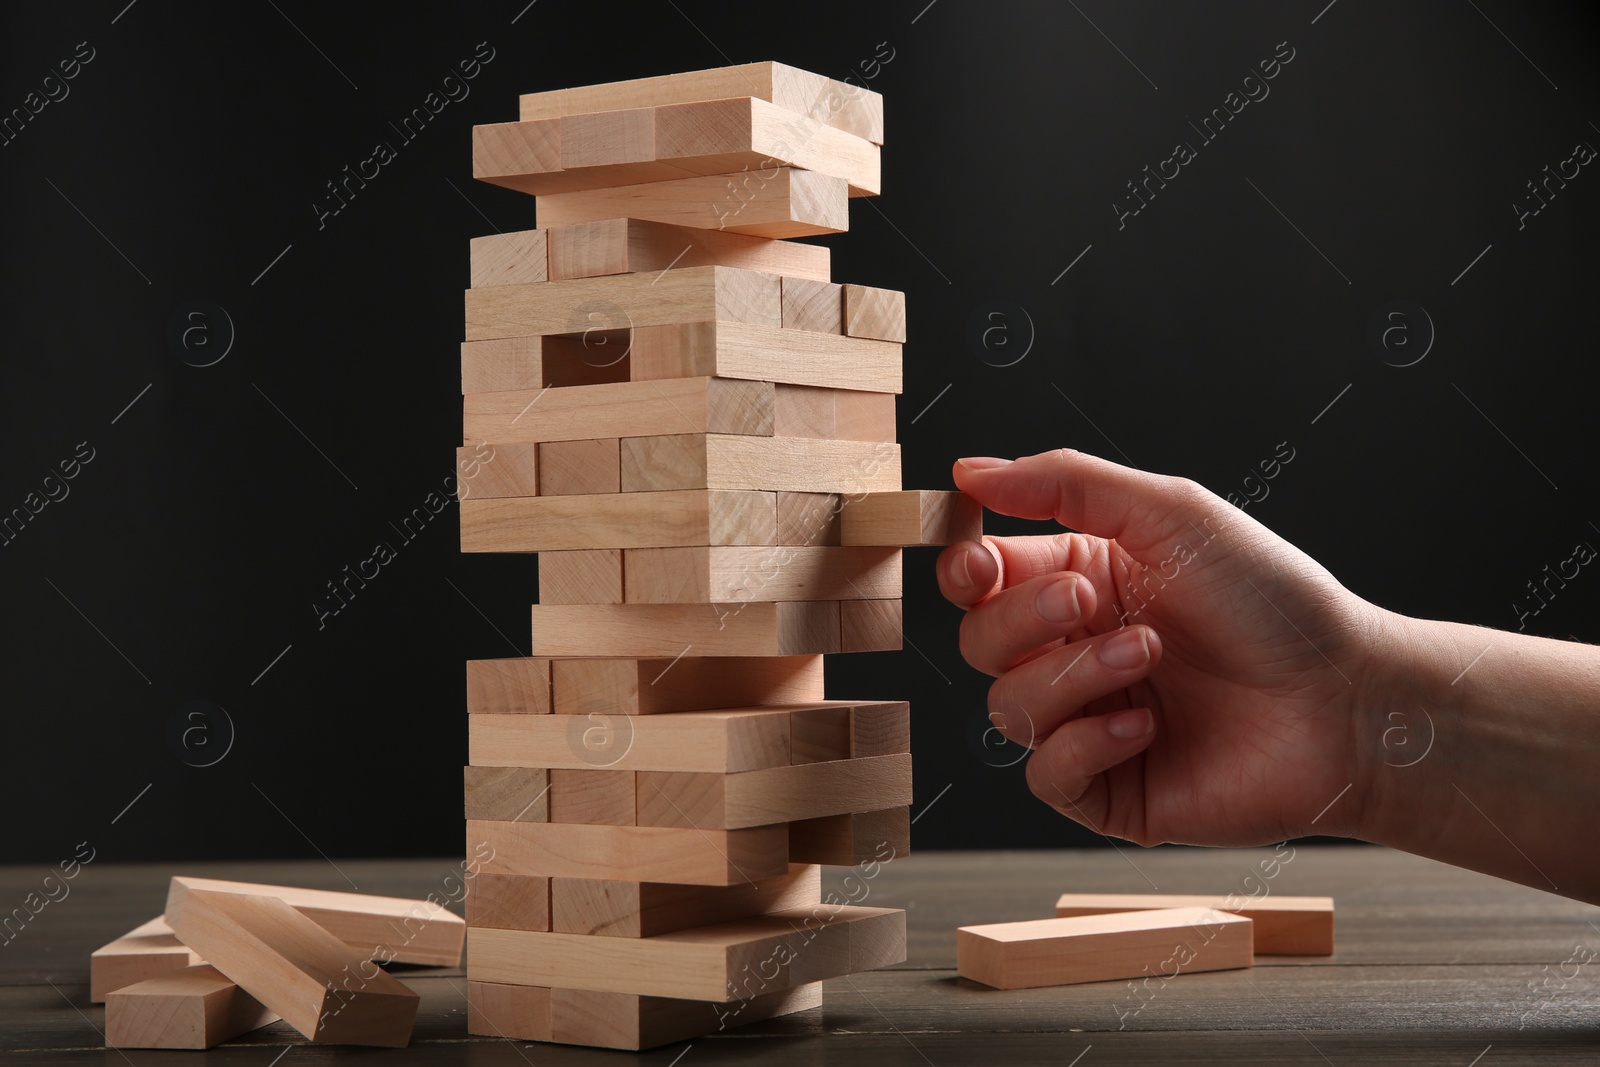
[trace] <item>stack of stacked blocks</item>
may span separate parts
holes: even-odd
[[[820,1005],[822,980],[904,960],[904,912],[823,898],[819,866],[887,862],[907,852],[912,781],[907,703],[824,699],[824,655],[901,648],[901,548],[979,537],[980,509],[960,493],[902,491],[895,419],[905,325],[903,293],[832,282],[828,248],[789,239],[846,230],[849,198],[878,192],[882,113],[878,94],[774,62],[522,96],[521,120],[473,130],[474,176],[537,197],[538,229],[474,239],[462,353],[461,550],[539,554],[530,656],[467,664],[470,760],[464,776],[469,858],[480,868],[467,897],[469,1028],[477,1034],[638,1050]]]

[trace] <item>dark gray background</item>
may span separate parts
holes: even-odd
[[[533,199],[471,181],[469,126],[515,119],[517,93],[770,58],[868,83],[888,98],[884,196],[853,205],[852,231],[832,239],[836,279],[907,290],[911,325],[900,419],[907,487],[944,488],[959,454],[1017,455],[1068,444],[1243,495],[1254,468],[1286,442],[1296,455],[1249,510],[1325,563],[1355,591],[1395,610],[1514,628],[1526,583],[1600,535],[1591,439],[1595,212],[1600,182],[1588,166],[1520,230],[1513,204],[1581,141],[1598,144],[1593,28],[1579,5],[1491,2],[1028,3],[740,4],[523,0],[447,7],[115,1],[8,9],[0,42],[0,113],[10,113],[86,41],[95,56],[0,152],[5,217],[0,509],[9,514],[85,441],[95,457],[0,552],[4,581],[5,861],[57,861],[87,838],[107,860],[448,854],[461,849],[462,661],[524,652],[534,561],[459,555],[454,504],[408,544],[390,528],[450,476],[460,417],[457,351],[470,236],[534,225]],[[982,746],[984,679],[958,660],[955,610],[938,599],[928,549],[907,553],[907,650],[831,660],[833,695],[911,699],[915,713],[917,847],[1050,846],[1098,841],[1030,799],[1012,753]],[[1395,368],[1366,339],[1374,313],[1396,299],[1424,308],[1437,337],[1421,363]],[[168,330],[196,299],[225,310],[237,335],[220,363],[188,366]],[[1295,57],[1212,144],[1190,130],[1283,41]],[[391,129],[483,41],[495,58],[410,144]],[[1527,628],[1592,641],[1598,577],[1582,572]],[[320,630],[312,603],[381,539],[400,545],[399,557]],[[1200,156],[1120,230],[1113,203],[1184,139]],[[398,157],[320,229],[313,203],[382,139]],[[193,699],[223,707],[238,733],[226,756],[173,742]],[[1423,350],[1427,327],[1413,314],[1391,363]],[[1003,326],[1004,349],[969,344],[972,322]],[[227,330],[213,310],[201,326],[219,347]]]

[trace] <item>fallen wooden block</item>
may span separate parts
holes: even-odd
[[[484,873],[595,879],[632,880],[702,885],[731,885],[783,874],[788,870],[787,829],[783,825],[731,830],[706,830],[658,827],[468,821],[468,844],[483,848],[491,856],[480,865]],[[526,984],[547,984],[534,980],[508,979]]]
[[[696,176],[608,188],[539,195],[536,210],[541,224],[550,227],[624,217],[773,239],[842,232],[848,229],[849,185],[844,179],[786,167],[766,167],[727,174]]]
[[[458,483],[457,496],[462,499],[473,497],[523,497],[540,495],[537,468],[537,447],[529,443],[511,443],[492,445],[479,443],[459,448],[457,454]]]
[[[546,714],[551,711],[551,662],[547,659],[521,658],[466,661],[467,710],[471,714]]]
[[[790,764],[790,715],[809,704],[779,707],[680,712],[669,715],[619,715],[594,712],[580,715],[476,715],[469,717],[469,753],[473,766],[543,767],[584,769],[741,771]]]
[[[792,271],[779,271],[785,275],[782,284],[782,326],[786,329],[798,329],[834,334],[844,334],[842,288],[824,277],[819,280],[813,275],[802,276]]]
[[[430,901],[183,876],[170,879],[165,918],[182,940],[189,943],[174,917],[186,908],[186,901],[193,893],[260,896],[280,900],[345,944],[368,953],[360,958],[432,966],[458,966],[465,934],[465,923],[459,916]],[[218,965],[216,960],[206,957],[206,961]]]
[[[749,998],[837,976],[904,961],[904,911],[823,904],[780,911],[693,929],[640,938],[600,937],[572,934],[473,929],[467,946],[469,980],[715,1001]]]
[[[538,602],[553,604],[577,604],[590,603],[619,604],[624,602],[623,549],[597,549],[538,553]]]
[[[786,276],[799,285],[829,286],[830,250],[823,246],[622,217],[554,226],[540,233],[547,234],[550,281],[717,265]]]
[[[464,815],[470,820],[550,822],[551,807],[549,797],[551,785],[550,772],[542,768],[466,766],[464,770]]]
[[[175,903],[169,897],[168,920],[181,940],[202,955],[215,968],[311,1041],[401,1047],[408,1045],[419,997],[326,929],[275,897],[189,890]]]
[[[898,549],[807,546],[720,547],[631,549],[624,552],[627,603],[741,603],[753,601],[805,601],[898,598],[901,594],[901,554]]]
[[[551,929],[551,879],[546,876],[497,874],[487,873],[480,869],[470,877],[464,903],[469,928],[491,927],[495,928],[545,931]]]
[[[93,952],[90,961],[90,1001],[96,1003],[104,1001],[107,994],[115,990],[162,975],[180,971],[203,962],[200,956],[179,941],[164,917],[159,916],[146,922]]]
[[[840,866],[853,866],[874,861],[885,862],[910,853],[910,816],[908,807],[897,807],[878,811],[831,816],[795,822],[790,825],[790,858],[792,862]]]
[[[829,653],[840,650],[839,602],[791,602],[754,602],[727,608],[704,604],[594,604],[572,605],[535,604],[530,608],[532,624],[531,650],[537,655],[556,657],[582,656],[604,651],[620,656],[645,658],[680,655],[691,649],[707,656],[755,656],[770,657]]]
[[[1207,907],[1243,916],[1254,921],[1254,952],[1258,955],[1331,955],[1334,951],[1334,903],[1332,897],[1292,896],[1241,897],[1164,894],[1100,894],[1066,893],[1059,898],[1056,907],[1056,917],[1066,917],[1182,907]]]
[[[715,490],[689,490],[672,492],[487,499],[468,498],[460,503],[462,552],[534,552],[586,549],[771,544],[776,532],[776,502],[774,493]]]
[[[557,713],[584,715],[592,712],[630,715],[795,704],[824,699],[823,660],[821,655],[782,657],[700,657],[687,655],[675,658],[639,659],[590,658],[553,660],[553,705]]]
[[[912,795],[911,757],[909,753],[794,765],[728,774],[705,772],[639,772],[637,784],[637,821],[639,825],[725,829],[765,826],[911,803]]]
[[[560,878],[551,880],[551,929],[556,932],[616,937],[644,937],[821,903],[820,866],[790,864],[788,873],[756,881],[724,886],[707,886],[646,882]]]
[[[472,287],[541,282],[550,280],[547,235],[543,230],[529,230],[473,238],[470,243],[470,274]]]
[[[895,395],[886,393],[786,384],[776,384],[772,435],[779,437],[885,442],[896,441]],[[671,432],[685,430],[681,426]]]
[[[899,446],[894,443],[691,433],[659,436],[623,438],[621,450],[621,485],[624,492],[696,489],[762,490],[840,493],[861,493],[899,489],[901,472]]]
[[[840,652],[855,652],[901,650],[903,641],[902,600],[896,599],[860,599],[840,602]]]
[[[206,1049],[276,1021],[280,1017],[209,965],[197,964],[111,991],[105,998],[105,1041],[110,1048]]]
[[[1171,977],[1180,973],[1248,967],[1252,962],[1252,920],[1203,906],[970,926],[957,929],[957,971],[960,976],[1002,990],[1152,976]]]
[[[469,443],[487,443],[497,451],[509,442],[559,441],[674,433],[691,431],[772,436],[778,408],[775,389],[772,383],[704,377],[551,388],[527,388],[463,395],[464,437]]]
[[[733,316],[704,315],[700,321],[650,325],[636,323],[631,333],[630,374],[634,380],[712,376],[899,394],[902,389],[902,347],[892,342],[805,331],[786,331],[771,323],[726,321]]]
[[[619,438],[553,441],[537,444],[541,474],[540,496],[586,495],[616,493],[620,490]],[[673,488],[706,488],[692,485]]]
[[[911,490],[905,491],[868,493],[848,498],[842,505],[840,542],[845,545],[948,545],[962,541],[982,539],[982,509],[976,500],[960,492]]]

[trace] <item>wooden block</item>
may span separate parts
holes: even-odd
[[[774,493],[692,490],[675,492],[462,500],[461,505],[461,546],[463,552],[530,552],[609,548],[771,544],[776,532],[776,502]]]
[[[622,439],[621,458],[622,492],[657,491],[680,489],[730,489],[856,493],[898,489],[900,482],[900,449],[893,443],[692,433]],[[541,456],[542,485],[548,485],[551,472]]]
[[[825,279],[819,281],[806,277],[786,277],[782,281],[782,328],[805,330],[834,334],[843,334],[842,287]]]
[[[714,376],[899,394],[902,388],[902,358],[900,345],[889,342],[804,331],[787,331],[761,323],[713,322],[708,315],[703,322],[634,327],[629,370],[634,380]]]
[[[566,768],[609,768],[621,770],[698,770],[728,772],[790,764],[790,715],[800,706],[681,712],[670,715],[609,715],[592,712],[584,715],[540,716],[470,716],[469,749],[472,765]]]
[[[788,873],[763,880],[726,886],[700,886],[645,882],[558,878],[551,881],[551,929],[557,932],[618,937],[644,937],[821,902],[820,866],[791,864]]]
[[[843,286],[844,333],[848,336],[898,342],[906,341],[906,321],[904,293],[898,291],[848,284]]]
[[[519,113],[523,121],[553,119],[571,115],[688,103],[742,96],[755,96],[881,145],[883,141],[882,95],[852,83],[838,81],[778,62],[758,62],[732,66],[521,95]]]
[[[712,1002],[568,989],[552,990],[552,1041],[596,1047],[643,1050],[822,1006],[822,983],[817,982],[740,1001]]]
[[[834,390],[834,423],[832,437],[836,439],[892,442],[897,439],[895,397],[891,394],[852,390]]]
[[[705,1000],[742,999],[903,960],[903,953],[895,953],[893,935],[904,930],[904,912],[892,909],[814,905],[687,930],[637,938],[473,929],[468,942],[468,975],[473,980]],[[866,951],[855,961],[851,937],[877,948],[877,957]]]
[[[561,714],[587,714],[592,712],[632,715],[802,703],[824,699],[823,659],[821,655],[785,657],[681,657],[674,659],[566,659],[555,661],[553,677],[554,709]]]
[[[573,329],[569,333],[546,335],[540,338],[542,375],[541,387],[566,388],[620,383],[630,380],[630,362],[631,334],[627,316],[615,305],[602,301],[577,308],[572,320]]]
[[[543,496],[580,495],[614,493],[619,491],[619,439],[604,439],[542,442],[537,446],[541,471],[540,488]]]
[[[776,533],[776,544],[792,546],[840,546],[842,499],[841,494],[826,494],[779,492],[777,496]]]
[[[775,386],[773,433],[777,437],[894,442],[896,438],[894,394],[780,384]]]
[[[911,756],[907,753],[722,774],[699,772],[640,772],[638,782],[638,821],[640,825],[688,827],[703,829],[740,829],[873,810],[885,804],[910,804],[912,791]]]
[[[542,355],[543,339],[535,336],[464,342],[460,345],[461,359],[461,390],[463,394],[529,389],[540,390],[545,385]]]
[[[982,539],[982,510],[977,501],[963,493],[919,490],[861,494],[845,501],[841,517],[841,542],[846,545],[950,545],[961,541]]]
[[[797,765],[850,759],[851,755],[851,723],[854,709],[845,703],[796,712],[791,718],[791,764]],[[870,805],[874,811],[884,805]]]
[[[470,497],[522,497],[539,495],[536,445],[529,443],[510,443],[494,445],[479,443],[457,449],[457,495],[460,500]]]
[[[478,1035],[525,1041],[548,1041],[552,1040],[551,990],[543,987],[469,981],[467,985],[468,1013],[468,1033]]]
[[[180,971],[202,962],[199,955],[180,942],[164,918],[158,916],[94,951],[90,959],[90,1000],[94,1003],[103,1002],[109,992],[163,975]]]
[[[539,195],[536,212],[542,225],[551,227],[623,217],[773,239],[842,232],[848,229],[848,183],[843,179],[793,168],[764,166],[729,174],[698,176],[617,187]]]
[[[204,955],[204,950],[189,942],[175,917],[186,909],[188,899],[196,893],[272,898],[283,902],[346,945],[365,953],[358,958],[433,966],[458,966],[466,929],[463,919],[431,901],[174,875],[170,881],[165,916],[179,938]],[[218,960],[206,956],[206,960],[228,973]]]
[[[908,806],[877,811],[833,816],[794,822],[790,827],[790,857],[792,862],[844,866],[853,866],[875,860],[882,862],[910,853],[910,819]]]
[[[550,772],[542,768],[496,767],[466,766],[464,770],[465,819],[473,820],[516,821],[550,822],[551,807],[549,797],[551,783]]]
[[[326,929],[275,897],[191,890],[184,895],[176,911],[169,896],[168,919],[178,937],[201,955],[214,967],[311,1041],[401,1047],[408,1044],[418,1005],[418,996]]]
[[[631,549],[625,552],[626,598],[627,603],[742,603],[754,601],[833,600],[897,597],[901,594],[901,550],[877,548],[841,548],[814,546],[776,546],[742,547],[725,546],[697,548]]]
[[[551,779],[551,822],[602,825],[635,826],[635,772],[603,769],[554,769],[549,772]]]
[[[1254,950],[1257,955],[1331,955],[1334,950],[1334,903],[1331,897],[1299,896],[1269,896],[1261,898],[1170,894],[1091,894],[1070,893],[1061,895],[1056,906],[1056,917],[1070,917],[1142,910],[1190,907],[1209,907],[1243,916],[1254,921]]]
[[[474,126],[471,133],[473,172],[475,178],[516,188],[516,176],[526,172],[541,173],[561,170],[560,123],[559,119],[505,123]]]
[[[541,603],[564,604],[598,603],[619,604],[624,601],[623,552],[620,548],[539,553],[538,559],[539,599]]]
[[[746,322],[781,327],[781,282],[779,276],[721,266],[701,266],[648,274],[631,274],[465,290],[466,341],[518,337],[539,334],[579,334],[592,329],[611,330],[708,321]]]
[[[897,599],[840,601],[840,652],[856,652],[900,650],[903,646],[902,600]]]
[[[640,880],[707,885],[731,885],[787,873],[787,828],[781,825],[732,830],[717,830],[562,823],[525,823],[468,821],[469,852],[488,850],[490,857],[482,863],[482,872],[589,879]],[[537,978],[502,978],[472,973],[469,960],[469,977],[548,985]]]
[[[710,229],[618,217],[556,226],[542,232],[548,233],[549,277],[560,280],[718,265],[791,277],[797,286],[822,286],[839,298],[839,286],[829,284],[831,251],[822,245],[757,237]],[[842,332],[842,299],[838,306],[839,329],[832,332]],[[786,295],[784,325],[788,326]]]
[[[908,702],[897,701],[854,705],[851,709],[849,756],[856,758],[910,752],[910,711]]]
[[[548,659],[519,658],[466,661],[467,706],[469,714],[545,714],[551,711],[551,665]]]
[[[105,1039],[109,1048],[206,1049],[276,1021],[280,1017],[209,965],[198,964],[112,991],[106,996]]]
[[[1017,989],[1180,973],[1249,967],[1252,962],[1252,920],[1207,908],[1181,908],[970,926],[957,929],[957,971],[960,976],[998,989]]]
[[[621,181],[651,181],[662,169],[650,165],[656,162],[658,153],[653,112],[648,108],[631,108],[590,113],[564,115],[560,119],[560,169],[567,170],[595,167],[623,167],[629,164],[647,164],[637,174]]]
[[[486,873],[480,869],[469,881],[465,905],[468,924],[471,928],[490,927],[494,928],[543,931],[551,929],[551,879],[547,877]]]
[[[473,238],[470,243],[470,274],[472,287],[549,281],[547,234],[542,230],[535,229]]]
[[[464,437],[469,443],[484,442],[497,451],[507,442],[560,441],[689,432],[773,435],[776,405],[775,388],[771,383],[729,379],[698,377],[692,378],[610,383],[553,389],[522,389],[464,395]]]
[[[792,602],[756,602],[727,608],[708,604],[532,605],[532,652],[553,657],[608,655],[632,658],[668,657],[693,651],[706,656],[781,656],[819,654],[840,651],[840,613],[837,602],[796,601]]]

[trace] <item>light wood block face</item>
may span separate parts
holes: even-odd
[[[844,500],[841,494],[825,494],[781,492],[777,494],[776,544],[788,546],[839,546],[841,542],[841,514]]]
[[[759,770],[725,775],[688,772],[640,772],[638,783],[638,820],[641,825],[683,826],[707,829],[737,829],[852,813],[886,804],[910,804],[912,787],[910,755],[899,754]]]
[[[1225,969],[1248,967],[1252,962],[1252,920],[1209,908],[1179,908],[963,927],[957,930],[957,974],[998,989],[1013,989]]]
[[[846,179],[852,196],[875,195],[881,191],[881,158],[877,145],[755,97],[735,98],[662,106],[655,109],[655,134],[660,158],[698,173],[725,173],[745,167],[768,167],[778,163]]]
[[[634,380],[713,376],[898,394],[902,388],[901,353],[898,343],[804,331],[784,331],[770,323],[715,321],[708,314],[699,321],[647,326],[640,324],[633,329],[629,371]]]
[[[627,603],[742,603],[754,601],[811,601],[898,597],[901,593],[901,558],[899,549],[839,548],[812,546],[763,546],[650,549],[636,549],[625,552],[626,596]]]
[[[564,115],[560,118],[561,166],[563,170],[654,163],[658,155],[654,115],[647,107],[593,113]],[[648,180],[655,167],[641,171],[639,180]]]
[[[717,265],[676,269],[658,274],[630,274],[522,285],[511,285],[465,290],[466,341],[548,334],[580,334],[586,330],[636,329],[647,326],[723,320],[781,327],[781,279],[777,276]]]
[[[104,1002],[108,993],[118,989],[190,967],[202,962],[200,956],[181,943],[163,917],[157,917],[143,924],[92,953],[90,963],[90,1000],[95,1003]]]
[[[685,711],[668,716],[600,714],[541,716],[509,715],[476,715],[469,719],[469,752],[473,766],[545,767],[579,769],[733,771],[790,765],[790,718],[796,707],[715,711]]]
[[[799,711],[791,717],[791,764],[797,765],[850,759],[851,754],[851,727],[853,708],[847,705],[834,705]]]
[[[436,966],[458,966],[465,933],[464,920],[431,901],[181,876],[170,879],[165,918],[180,938],[188,942],[175,917],[187,910],[187,901],[193,895],[262,897],[281,901],[342,942],[362,953],[358,958]],[[207,957],[207,961],[220,967],[216,960]]]
[[[535,931],[545,931],[551,929],[551,878],[527,875],[493,874],[480,871],[471,877],[465,904],[468,924],[473,928],[485,927]]]
[[[896,439],[895,398],[893,394],[781,384],[775,386],[774,435],[780,437],[892,442]]]
[[[1331,897],[1269,896],[1261,898],[1170,894],[1085,894],[1069,893],[1061,895],[1056,906],[1057,918],[1168,908],[1207,907],[1243,916],[1254,921],[1254,950],[1257,955],[1331,955],[1334,951],[1334,901]]]
[[[718,1003],[570,989],[552,990],[553,1038],[556,1042],[630,1050],[646,1049],[822,1006],[822,984],[818,982],[742,1000]]]
[[[829,281],[797,276],[785,276],[782,283],[782,326],[786,329],[795,329],[834,334],[843,334],[843,310],[842,287]]]
[[[554,708],[558,713],[584,715],[592,712],[630,715],[804,703],[824,699],[822,655],[786,657],[704,657],[684,656],[674,659],[563,659],[554,663]]]
[[[634,658],[670,657],[691,651],[710,656],[782,656],[820,654],[840,651],[840,610],[837,602],[755,602],[728,609],[706,604],[532,605],[532,651],[539,656],[563,657],[591,655],[602,650]]]
[[[491,445],[481,443],[457,448],[458,497],[521,497],[538,495],[537,448],[531,444],[514,443]]]
[[[466,766],[464,772],[465,818],[475,820],[550,822],[550,772],[542,768],[492,767]]]
[[[731,885],[787,873],[787,829],[782,825],[733,830],[715,830],[564,823],[514,823],[468,821],[469,844],[485,846],[493,852],[481,869],[488,874],[548,875],[552,877],[621,880],[633,879],[701,885]],[[544,984],[533,978],[496,978],[477,974],[484,979]]]
[[[792,862],[844,866],[853,866],[875,860],[885,862],[910,853],[910,818],[908,806],[877,811],[831,816],[795,822],[790,825],[790,854]]]
[[[609,383],[548,389],[522,389],[471,394],[464,397],[464,436],[469,443],[489,442],[485,447],[497,454],[509,442],[586,440],[601,435],[614,437],[693,432],[772,436],[776,411],[776,389],[771,383],[701,377],[684,379]]]
[[[538,121],[494,124],[475,126],[472,131],[472,155],[474,178],[517,188],[511,183],[523,172],[541,173],[559,171],[562,166],[560,137],[561,125],[558,119]]]
[[[551,779],[551,822],[629,826],[635,825],[635,772],[603,769],[554,769],[549,772]]]
[[[473,980],[657,996],[675,995],[698,1000],[728,1000],[757,996],[857,970],[889,965],[904,960],[904,913],[898,910],[814,905],[694,929],[638,938],[598,938],[574,934],[473,930],[468,945],[468,973]],[[861,956],[851,950],[857,942]]]
[[[530,389],[539,391],[545,384],[542,354],[543,344],[540,337],[517,337],[482,341],[462,342],[461,347],[461,390],[463,394]]]
[[[212,967],[201,963],[110,992],[106,997],[105,1038],[109,1048],[131,1048],[206,1049],[276,1021],[280,1018]]]
[[[840,651],[853,652],[901,650],[903,642],[902,601],[898,599],[848,600],[840,602]]]
[[[909,703],[902,701],[856,705],[851,711],[849,756],[857,758],[910,752],[911,729]]]
[[[541,987],[469,981],[467,985],[468,1013],[468,1033],[512,1040],[547,1041],[552,1040],[551,989]]]
[[[982,540],[982,510],[976,500],[963,493],[912,490],[858,495],[844,502],[841,517],[841,542],[846,545],[948,545],[969,540]]]
[[[539,599],[541,603],[560,604],[620,604],[624,601],[623,551],[618,548],[581,551],[545,552],[538,555]]]
[[[537,210],[541,224],[551,228],[620,217],[771,239],[840,232],[848,229],[848,183],[842,179],[791,168],[765,167],[721,175],[698,176],[602,189],[576,191],[539,196]]]
[[[613,218],[555,226],[544,232],[548,234],[550,279],[561,280],[637,272],[661,273],[670,269],[720,265],[792,277],[798,285],[825,286],[837,294],[839,286],[829,286],[830,250],[822,246],[628,218]],[[840,302],[840,324],[842,333],[842,306]]]
[[[548,714],[551,710],[551,665],[549,659],[535,658],[468,660],[466,667],[467,708],[470,714]]]
[[[813,865],[791,865],[788,873],[763,880],[716,887],[583,879],[553,879],[551,885],[551,929],[557,932],[616,937],[644,937],[819,903],[821,899],[820,867]]]
[[[605,494],[619,492],[619,439],[605,439],[544,442],[538,445],[539,461],[543,476],[540,481],[541,496]]]
[[[486,236],[472,239],[470,245],[470,263],[471,285],[475,287],[541,282],[549,280],[547,235],[541,229]]]
[[[168,920],[179,937],[218,970],[311,1041],[403,1047],[409,1040],[418,1004],[418,996],[312,920],[277,898],[195,890],[188,892],[175,912],[169,899]]]
[[[776,531],[775,493],[691,490],[674,492],[465,500],[461,502],[462,548],[464,552],[532,552],[610,548],[772,544]]]
[[[687,489],[729,489],[835,493],[860,493],[900,488],[900,446],[891,443],[711,434],[678,434],[664,436],[623,438],[621,452],[621,483],[623,492],[656,491]],[[548,485],[550,471],[544,466],[544,484]]]
[[[883,119],[881,94],[780,63],[759,62],[733,66],[522,95],[518,114],[523,121],[554,119],[572,115],[671,105],[744,96],[757,97],[878,144],[883,144]]]
[[[903,343],[906,339],[906,321],[904,292],[850,284],[843,286],[844,333],[853,337],[872,338]]]

